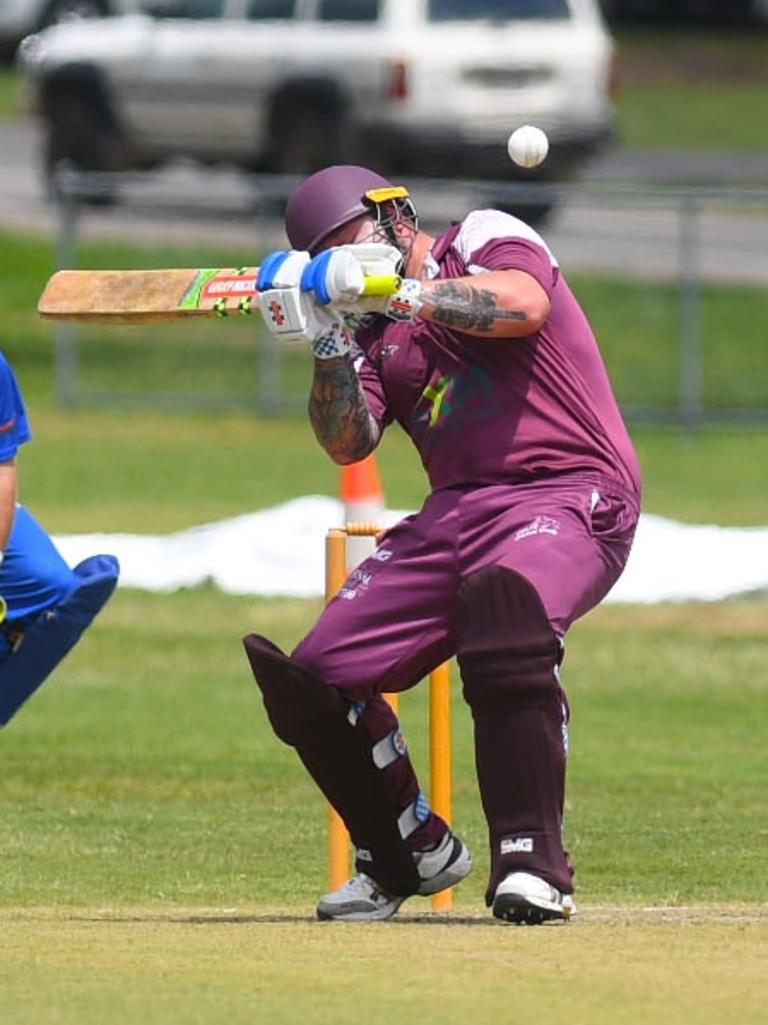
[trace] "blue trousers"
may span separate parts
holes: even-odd
[[[7,606],[7,624],[29,618],[46,609],[58,604],[72,588],[76,582],[74,574],[54,545],[49,535],[23,506],[17,506],[14,524],[0,569],[0,595],[5,599]]]
[[[18,507],[12,533],[0,571],[0,593],[7,603],[7,616],[0,629],[0,726],[6,724],[72,648],[111,595],[118,581],[119,565],[112,555],[94,555],[70,569],[46,532],[23,507]]]

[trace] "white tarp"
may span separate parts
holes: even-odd
[[[321,597],[324,586],[324,538],[328,527],[343,522],[343,504],[329,496],[308,496],[268,509],[168,535],[97,534],[56,536],[55,541],[67,561],[72,565],[89,555],[101,552],[116,554],[121,565],[120,586],[170,592],[209,582],[228,593],[297,597]],[[715,600],[756,591],[768,591],[768,527],[741,528],[683,524],[655,516],[642,515],[628,567],[606,601],[650,603],[661,601]],[[388,525],[407,514],[401,511],[388,511],[382,525]]]

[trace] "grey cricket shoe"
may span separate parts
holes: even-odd
[[[364,873],[359,873],[337,890],[323,896],[317,906],[317,916],[321,920],[364,921],[386,920],[393,916],[407,897],[390,894]],[[418,895],[429,896],[454,885],[469,874],[472,866],[471,854],[465,844],[449,830],[440,842],[432,849],[413,853],[419,875],[422,881],[419,886]]]
[[[338,889],[323,896],[318,903],[316,911],[319,920],[367,921],[384,920],[392,917],[406,898],[401,896],[394,896],[385,891],[372,879],[363,873],[359,873]]]
[[[539,877],[523,872],[515,872],[506,876],[496,889],[492,907],[493,915],[504,922],[525,925],[536,925],[552,920],[568,920],[577,913],[576,905],[570,895],[562,893]]]

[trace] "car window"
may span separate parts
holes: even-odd
[[[372,22],[377,20],[379,14],[380,0],[321,0],[318,11],[318,19],[325,21]]]
[[[220,18],[223,10],[224,0],[148,0],[141,6],[145,12],[156,18],[203,20]]]
[[[428,18],[432,21],[471,20],[488,20],[501,21],[517,19],[548,19],[569,18],[570,12],[568,0],[428,0]]]
[[[250,20],[284,20],[294,18],[296,0],[249,0],[246,17]]]

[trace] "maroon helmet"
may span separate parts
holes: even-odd
[[[380,175],[364,167],[353,165],[335,165],[320,170],[305,180],[292,196],[287,207],[285,221],[287,235],[292,248],[314,252],[323,240],[339,228],[361,216],[367,214],[375,218],[379,226],[386,231],[395,218],[406,216],[416,225],[416,214],[405,186],[395,186]]]

